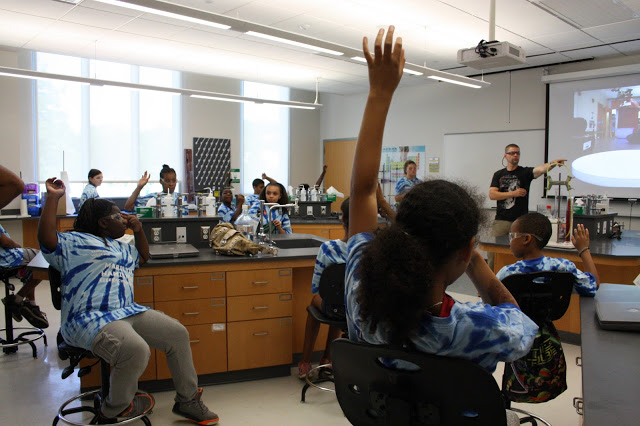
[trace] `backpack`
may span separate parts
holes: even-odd
[[[567,389],[566,376],[566,361],[558,333],[551,321],[546,321],[539,328],[530,351],[527,355],[515,361],[506,363],[503,378],[503,392],[508,399],[515,402],[536,403],[545,402],[555,398]]]
[[[277,254],[277,248],[269,247],[257,244],[251,241],[229,223],[218,223],[210,234],[209,243],[210,247],[219,255],[237,255],[242,256],[255,255],[261,252],[267,254]]]

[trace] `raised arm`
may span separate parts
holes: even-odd
[[[568,160],[564,159],[558,159],[554,160],[550,161],[552,162],[542,164],[542,165],[538,166],[533,169],[533,174],[534,178],[537,178],[547,172],[547,168],[549,168],[549,170],[553,169],[556,165],[557,164],[563,164]]]
[[[59,199],[65,195],[65,186],[62,180],[58,180],[54,177],[47,180],[46,185],[47,194],[38,225],[38,239],[40,246],[52,252],[56,249],[58,243],[56,221],[56,215]]]
[[[476,250],[473,250],[470,262],[467,268],[466,273],[469,277],[476,288],[480,296],[484,302],[494,306],[504,303],[510,303],[518,306],[516,301],[507,289],[491,270],[480,253]]]
[[[384,29],[380,29],[376,38],[373,57],[369,49],[367,37],[363,38],[363,52],[368,65],[370,87],[355,151],[351,181],[349,237],[362,232],[371,232],[377,228],[377,204],[376,199],[377,177],[381,155],[382,141],[386,119],[391,102],[393,94],[401,79],[405,61],[405,57],[401,38],[397,38],[394,47],[393,42],[394,27],[390,26],[385,38]]]
[[[0,209],[3,208],[24,191],[24,184],[20,178],[15,173],[0,165]]]
[[[320,187],[325,176],[327,168],[327,165],[323,165],[323,169],[321,174],[316,182],[315,186]]]
[[[142,189],[148,182],[150,177],[146,170],[144,174],[140,179],[136,188],[127,200],[124,206],[124,210],[131,211],[135,211],[135,202],[139,195]]]
[[[230,223],[234,223],[237,218],[241,215],[242,211],[242,205],[244,204],[245,200],[244,195],[242,194],[237,194],[236,197],[236,208],[234,213],[230,220]]]
[[[585,228],[583,224],[578,224],[571,236],[571,240],[578,252],[582,262],[584,271],[592,274],[596,281],[596,288],[599,288],[600,282],[599,276],[596,267],[595,263],[592,258],[589,247],[590,242],[588,229]]]
[[[394,223],[396,214],[393,209],[389,204],[383,195],[380,183],[378,183],[377,187],[376,196],[376,200],[379,214],[385,218]]]
[[[271,183],[279,183],[276,180],[266,175],[266,173],[262,173],[262,179],[266,179],[267,180]]]

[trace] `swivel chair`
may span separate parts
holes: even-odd
[[[319,293],[324,303],[330,306],[344,306],[344,291],[346,264],[331,264],[324,269],[320,279],[319,288]],[[327,392],[334,392],[334,389],[319,385],[322,383],[329,382],[334,382],[333,377],[332,364],[324,364],[313,368],[308,372],[305,378],[305,384],[302,390],[301,398],[301,402],[305,402],[306,392],[311,386]],[[339,328],[343,331],[343,337],[346,333],[347,327],[346,319],[339,320],[326,315],[320,310],[313,306],[308,306],[307,311],[314,319],[320,323]]]
[[[9,354],[17,352],[19,345],[28,344],[31,346],[33,358],[37,358],[37,350],[34,343],[36,340],[43,339],[44,345],[47,346],[47,339],[43,330],[36,327],[14,327],[12,312],[8,306],[4,306],[5,328],[0,330],[5,332],[6,339],[0,336],[0,346],[5,354]],[[0,268],[0,281],[4,282],[5,286],[5,300],[9,299],[16,287],[10,281],[11,278],[18,277],[21,270],[24,270],[25,275],[19,278],[24,284],[30,280],[32,275],[31,271],[27,270],[22,266],[8,268]],[[14,336],[14,330],[24,330],[16,336]]]
[[[515,413],[507,411],[501,392],[491,373],[472,361],[429,354],[403,348],[357,342],[346,339],[337,339],[331,345],[337,399],[347,419],[355,426],[417,426],[421,425],[492,426],[502,426],[524,423],[528,420],[520,420]],[[386,366],[380,359],[398,359],[413,364],[415,369],[400,369]]]
[[[81,377],[89,373],[92,367],[99,363],[101,375],[101,387],[97,389],[82,393],[64,402],[60,407],[57,415],[54,419],[52,425],[57,425],[59,421],[67,424],[76,426],[110,424],[126,424],[140,420],[147,426],[152,426],[147,416],[151,413],[155,403],[153,396],[149,395],[152,402],[151,406],[143,413],[138,416],[119,421],[105,418],[100,411],[103,398],[109,393],[110,380],[110,365],[104,360],[99,358],[92,364],[79,369],[78,376]],[[59,331],[58,336],[58,354],[61,360],[69,359],[70,365],[64,369],[61,376],[65,379],[72,374],[82,359],[96,359],[97,357],[89,350],[68,345],[63,339]],[[55,309],[60,310],[62,305],[61,282],[60,272],[49,266],[49,279],[51,288],[52,300]],[[69,419],[69,415],[83,412],[91,413],[92,417],[88,423],[80,423],[75,419]],[[93,398],[93,406],[80,405],[75,407],[68,407],[75,401],[85,400]],[[146,393],[139,390],[138,393]]]
[[[566,312],[569,306],[574,282],[574,277],[572,273],[566,272],[541,271],[537,272],[511,275],[501,280],[516,300],[522,311],[540,327],[545,326],[555,329],[551,322],[560,319]],[[523,410],[512,408],[513,410],[531,417],[535,425],[536,420],[548,425],[546,421],[538,416]],[[506,390],[507,370],[513,368],[511,363],[505,363],[505,374],[503,374],[502,389]],[[506,405],[510,407],[512,398],[508,393],[504,392]],[[525,386],[523,391],[518,394],[524,397],[530,394]]]

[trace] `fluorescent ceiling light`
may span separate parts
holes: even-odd
[[[478,89],[482,87],[481,85],[464,82],[451,79],[433,75],[429,76],[428,77],[428,78],[440,81],[464,86]]]
[[[423,75],[423,72],[416,71],[406,68],[404,68],[403,71],[405,73],[417,76],[422,75]],[[356,57],[351,57],[351,59],[359,62],[366,63],[366,59],[364,57],[354,56]]]
[[[0,76],[5,76],[32,79],[42,79],[62,81],[99,86],[108,86],[133,90],[150,91],[156,93],[165,93],[179,95],[185,95],[190,97],[230,102],[240,102],[270,105],[275,105],[284,107],[313,110],[322,106],[322,104],[291,101],[285,101],[257,98],[213,92],[189,89],[177,88],[116,81],[74,76],[13,68],[0,66]]]
[[[403,71],[405,73],[418,76],[424,74],[421,72],[415,71],[410,69],[404,68]]]
[[[295,46],[309,49],[320,52],[338,56],[344,54],[343,52],[327,49],[317,46],[292,40],[270,35],[254,31],[248,31],[244,34],[265,39],[279,42]]]
[[[167,17],[208,26],[220,29],[226,30],[231,28],[231,26],[207,20],[197,18],[181,14],[175,13],[131,3],[114,0],[94,0],[103,3],[118,6],[147,13],[149,13]]]

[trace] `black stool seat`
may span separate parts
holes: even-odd
[[[5,354],[15,353],[20,345],[29,344],[32,350],[33,358],[37,358],[37,349],[34,342],[43,338],[44,345],[47,346],[47,341],[45,333],[42,329],[35,327],[14,327],[13,322],[13,317],[9,309],[3,305],[5,313],[5,328],[0,329],[0,332],[4,332],[5,338],[0,337],[0,346]],[[8,268],[0,268],[0,281],[4,282],[5,286],[5,301],[13,294],[15,287],[9,280],[17,276],[19,272],[25,266],[17,266]],[[28,270],[24,277],[19,279],[23,282],[28,281],[32,276]],[[14,330],[21,330],[20,334],[14,337]]]

